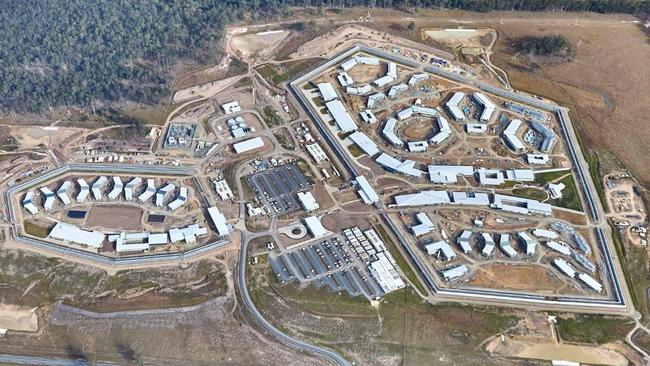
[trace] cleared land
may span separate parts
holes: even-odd
[[[537,265],[532,264],[528,265],[524,264],[511,265],[495,264],[494,265],[484,266],[479,269],[475,277],[468,283],[473,286],[508,289],[525,291],[546,292],[555,292],[562,283],[550,276],[550,272],[547,268]]]
[[[266,32],[254,34],[247,34],[235,36],[230,40],[231,47],[237,51],[241,52],[244,56],[253,55],[264,51],[269,52],[279,45],[281,41],[285,39],[289,35],[289,31],[279,31],[275,32]]]
[[[125,206],[119,205],[102,205],[98,206],[93,206],[90,210],[88,217],[85,223],[85,227],[92,227],[127,230],[137,230],[141,229],[141,220],[143,213],[143,209],[136,207]]]

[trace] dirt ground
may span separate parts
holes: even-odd
[[[98,205],[91,208],[84,226],[90,228],[104,228],[114,230],[120,229],[125,230],[140,230],[143,210],[137,207],[124,206],[120,205]]]
[[[333,232],[339,232],[346,228],[357,226],[363,229],[367,229],[370,228],[372,222],[369,216],[355,214],[351,214],[340,212],[336,212],[322,217],[321,221],[324,227],[329,230]]]
[[[173,102],[178,103],[183,102],[195,98],[202,98],[209,97],[222,91],[235,83],[245,75],[238,75],[225,79],[197,85],[176,91],[173,97]]]
[[[559,281],[549,278],[549,270],[541,266],[533,264],[521,264],[513,265],[493,264],[495,265],[484,266],[479,269],[476,275],[468,284],[481,287],[511,289],[525,291],[546,292],[556,292],[558,287]]]
[[[477,47],[488,46],[490,42],[481,41],[487,38],[487,39],[491,39],[490,33],[494,32],[490,29],[465,29],[461,30],[453,29],[421,29],[422,39],[428,39],[448,45],[452,47],[462,46],[469,47]]]
[[[426,140],[433,131],[432,120],[422,120],[408,125],[403,129],[403,133],[406,138],[411,141],[418,140]]]
[[[266,32],[254,34],[248,34],[238,35],[231,38],[230,45],[235,51],[239,51],[245,57],[265,51],[267,52],[271,51],[276,47],[289,35],[290,31],[281,31],[270,33]]]
[[[572,345],[564,344],[541,343],[510,339],[508,338],[505,343],[497,345],[493,351],[494,353],[505,356],[529,359],[556,360],[564,360],[588,364],[599,365],[629,365],[628,360],[618,352],[601,347]]]
[[[38,329],[38,316],[31,308],[14,305],[0,304],[0,328],[19,331],[36,332]]]

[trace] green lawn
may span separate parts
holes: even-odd
[[[515,196],[525,198],[532,199],[540,201],[545,200],[548,196],[544,190],[536,188],[530,187],[519,188],[513,189],[512,194]]]
[[[23,225],[24,229],[24,232],[29,235],[41,238],[44,238],[48,236],[50,229],[50,227],[46,227],[40,226],[29,221],[24,221]]]
[[[294,79],[297,75],[323,61],[323,58],[311,58],[309,59],[295,60],[277,64],[266,63],[259,66],[255,69],[270,83],[279,87],[283,82]]]
[[[634,323],[629,319],[618,317],[611,317],[596,315],[576,315],[575,317],[561,318],[557,317],[557,329],[560,336],[564,341],[581,343],[602,344],[611,342],[625,338],[626,334],[634,327]]]
[[[608,212],[608,207],[604,189],[602,181],[603,176],[600,167],[600,162],[599,158],[597,154],[592,152],[588,155],[584,156],[587,160],[589,167],[590,174],[593,180],[600,200],[605,212]]]
[[[356,144],[352,144],[347,146],[348,149],[354,158],[358,157],[364,154],[364,153]]]
[[[567,187],[562,191],[563,197],[559,199],[550,200],[549,203],[553,205],[558,207],[562,207],[578,211],[583,211],[583,207],[581,201],[573,175],[569,175],[564,178],[562,178],[559,182],[564,184]]]
[[[556,171],[541,173],[536,173],[535,176],[535,182],[541,185],[544,185],[557,179],[567,174],[571,174],[570,170],[565,170],[561,171]]]
[[[278,114],[272,107],[267,105],[263,109],[263,116],[264,120],[269,128],[282,125],[283,121],[280,118]]]

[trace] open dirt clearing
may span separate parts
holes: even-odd
[[[19,331],[36,332],[38,329],[38,315],[30,308],[14,305],[0,304],[0,328]]]
[[[629,364],[628,360],[618,352],[601,347],[579,346],[573,345],[544,343],[520,341],[507,339],[505,344],[500,344],[492,351],[502,356],[532,359],[553,360],[564,360],[588,364],[599,365],[618,365],[623,366]]]
[[[143,214],[143,210],[137,207],[132,207],[117,205],[102,205],[92,207],[85,223],[85,227],[93,228],[102,228],[114,230],[118,229],[127,230],[141,230],[141,219]]]
[[[290,31],[273,31],[269,32],[265,32],[254,34],[245,34],[232,37],[230,44],[233,50],[241,52],[244,57],[262,52],[270,52],[276,47],[289,35]]]
[[[482,267],[481,267],[474,278],[469,283],[469,285],[483,287],[509,289],[525,291],[548,292],[555,292],[562,283],[556,279],[552,279],[549,275],[550,271],[546,268],[541,266],[532,264],[528,265],[513,265],[496,264]]]
[[[184,89],[178,90],[174,95],[173,99],[175,103],[186,101],[192,99],[206,98],[218,93],[240,80],[245,75],[238,75],[228,78],[194,86]]]
[[[428,39],[448,45],[452,47],[462,46],[469,47],[485,47],[490,45],[492,37],[491,35],[494,30],[488,29],[439,29],[421,29],[422,39]]]
[[[432,122],[429,120],[427,121],[421,121],[409,124],[404,128],[403,133],[406,138],[411,141],[416,140],[426,140],[428,136],[432,134],[433,130]]]

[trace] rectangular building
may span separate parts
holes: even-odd
[[[380,152],[377,146],[367,135],[359,131],[355,131],[357,132],[352,133],[349,137],[355,144],[369,156],[372,157]]]
[[[340,100],[332,100],[325,103],[327,108],[329,112],[332,116],[338,127],[342,132],[348,132],[356,130],[358,128],[356,124],[348,112],[343,104]]]
[[[260,148],[264,146],[264,140],[260,137],[256,137],[251,139],[246,140],[233,144],[233,147],[236,153],[240,154],[246,152]]]

